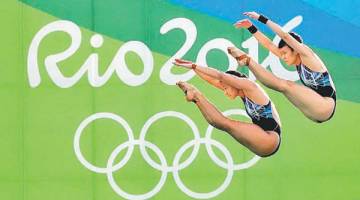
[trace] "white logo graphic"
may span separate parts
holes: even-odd
[[[79,49],[83,40],[82,34],[80,29],[74,22],[63,20],[59,20],[50,23],[40,29],[38,33],[34,36],[29,48],[27,62],[27,70],[29,83],[32,88],[36,88],[40,85],[41,81],[38,58],[38,54],[41,42],[50,35],[56,32],[65,32],[71,39],[71,44],[65,51],[55,54],[47,56],[44,61],[45,67],[48,74],[53,83],[61,88],[69,88],[75,85],[81,78],[87,74],[89,84],[93,87],[100,87],[104,85],[114,73],[125,84],[133,87],[142,85],[151,77],[154,67],[154,59],[151,50],[147,45],[140,41],[128,41],[119,48],[112,61],[104,74],[99,75],[99,55],[96,53],[91,53],[76,73],[69,77],[64,75],[60,69],[59,63],[73,56]],[[175,18],[166,22],[160,29],[160,34],[164,35],[174,30],[178,29],[184,32],[185,36],[185,40],[183,44],[176,53],[167,60],[161,67],[159,77],[162,82],[168,85],[174,85],[178,80],[187,81],[191,79],[196,75],[192,70],[182,74],[173,74],[172,71],[174,58],[181,58],[192,48],[197,38],[197,27],[190,19],[184,18]],[[232,42],[224,38],[216,38],[207,42],[202,46],[197,55],[196,62],[201,65],[207,66],[206,56],[211,50],[216,49],[222,51],[229,61],[228,69],[234,70],[238,66],[236,60],[227,54],[227,47],[231,46],[235,46]],[[265,69],[268,65],[274,74],[284,79],[295,81],[299,79],[297,72],[289,71],[283,67],[278,57],[270,53],[261,64]],[[139,56],[143,64],[143,70],[141,74],[137,75],[131,72],[131,68],[125,61],[125,55],[130,52],[134,52]],[[248,49],[249,54],[254,60],[258,61],[258,42],[253,36],[241,43],[243,48]],[[302,20],[302,16],[297,16],[289,21],[283,28],[285,31],[289,31],[301,24]],[[93,48],[101,48],[104,42],[102,35],[96,34],[90,38],[90,43]],[[277,35],[273,42],[278,43],[280,39]],[[255,81],[255,76],[250,72],[250,78]]]
[[[192,198],[201,199],[208,199],[216,196],[223,192],[228,187],[231,182],[234,171],[248,168],[254,165],[261,157],[255,156],[247,162],[238,164],[234,163],[231,155],[227,148],[221,143],[211,138],[213,127],[209,125],[204,138],[201,138],[197,127],[193,121],[188,117],[181,113],[173,111],[165,111],[154,115],[146,122],[141,131],[139,139],[135,139],[132,130],[129,125],[124,119],[117,115],[112,113],[96,113],[88,117],[81,123],[76,131],[74,141],[74,147],[75,153],[80,162],[88,169],[94,172],[106,174],[109,182],[113,190],[122,197],[127,199],[136,200],[149,199],[158,193],[166,182],[168,173],[172,173],[175,181],[180,190]],[[95,166],[87,161],[82,154],[80,148],[80,140],[83,130],[92,122],[98,119],[110,119],[120,124],[126,130],[128,137],[128,141],[117,146],[110,155],[106,167],[101,167]],[[119,170],[126,165],[132,154],[135,146],[139,146],[140,150],[142,156],[149,165],[162,173],[161,177],[157,185],[150,191],[144,194],[129,194],[120,188],[114,179],[113,172]],[[182,146],[177,152],[174,158],[170,167],[162,151],[154,144],[146,140],[146,135],[148,130],[153,123],[165,117],[173,117],[183,120],[191,128],[194,138]],[[217,188],[211,192],[203,193],[195,192],[188,188],[182,181],[178,172],[189,166],[195,159],[198,153],[201,144],[205,144],[207,152],[214,163],[227,171],[227,175],[223,183]],[[245,111],[240,109],[224,111],[225,116],[234,115],[242,115],[248,117]],[[213,147],[218,148],[225,156],[226,162],[219,159],[213,151]],[[121,151],[127,149],[125,156],[119,163],[114,163],[115,159]],[[151,158],[147,152],[147,148],[151,149],[159,159],[161,163],[158,163]],[[186,151],[192,147],[193,149],[189,157],[184,161],[180,163],[181,158]]]

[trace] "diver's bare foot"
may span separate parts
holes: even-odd
[[[235,47],[228,47],[227,49],[229,54],[235,58],[236,58],[244,54],[244,52],[243,52],[239,49]]]
[[[235,47],[228,47],[228,53],[236,59],[240,65],[248,65],[250,61],[250,59],[247,55],[246,53],[239,49]]]
[[[198,101],[198,96],[199,98],[200,93],[194,86],[190,84],[185,82],[180,81],[176,84],[178,85],[180,89],[182,89],[186,96],[186,100],[190,102],[191,101],[195,103]]]

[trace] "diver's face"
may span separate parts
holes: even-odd
[[[236,98],[237,97],[239,93],[238,89],[235,88],[226,84],[222,83],[221,83],[224,89],[224,93],[228,98],[232,100]]]
[[[281,58],[287,65],[295,65],[298,57],[299,56],[297,52],[292,50],[291,48],[286,45],[284,47],[280,48]]]

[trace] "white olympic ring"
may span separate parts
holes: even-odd
[[[229,166],[228,168],[228,172],[225,180],[222,185],[215,190],[211,192],[207,193],[200,193],[194,192],[189,189],[184,185],[179,176],[178,171],[178,170],[173,171],[173,175],[176,183],[181,190],[186,194],[194,198],[201,199],[206,199],[214,197],[221,193],[227,188],[230,183],[232,179],[233,174],[233,170],[231,170]],[[229,152],[222,144],[212,139],[201,138],[200,143],[209,144],[213,145],[220,149],[225,156],[226,160],[228,161],[228,165],[231,166],[233,165],[233,160],[230,153]],[[192,140],[182,146],[175,156],[174,163],[174,165],[178,163],[182,155],[184,154],[186,150],[192,146],[196,145],[196,140]]]
[[[106,174],[109,182],[114,191],[123,198],[138,200],[149,199],[158,193],[165,183],[169,172],[172,172],[175,182],[181,191],[191,197],[198,199],[207,199],[217,196],[225,190],[231,182],[234,171],[248,168],[254,165],[261,158],[255,155],[251,160],[244,163],[238,164],[234,164],[233,159],[227,148],[219,142],[211,138],[211,134],[213,127],[209,125],[207,129],[205,138],[201,138],[197,127],[193,121],[187,116],[181,113],[173,111],[166,111],[155,114],[146,122],[141,130],[139,139],[135,141],[132,129],[124,119],[117,115],[112,113],[96,113],[88,117],[82,121],[76,131],[74,139],[74,145],[75,155],[86,168],[94,172]],[[125,130],[128,136],[128,140],[115,148],[109,157],[106,167],[101,167],[95,166],[87,161],[82,154],[80,148],[80,140],[83,130],[92,122],[98,119],[111,119],[120,124]],[[129,160],[133,152],[135,145],[139,145],[141,155],[150,166],[155,169],[161,171],[161,178],[157,185],[150,191],[144,194],[129,194],[121,189],[116,182],[113,176],[113,172],[122,169]],[[195,159],[198,153],[201,144],[205,144],[207,152],[216,165],[227,170],[227,175],[223,183],[218,188],[211,192],[205,193],[194,192],[184,185],[179,175],[179,172],[190,165]],[[158,120],[165,117],[174,117],[182,120],[190,127],[194,134],[194,138],[182,146],[176,154],[171,166],[169,166],[165,157],[159,147],[152,143],[146,140],[146,134],[151,125]],[[224,116],[235,115],[233,114],[242,115],[248,117],[245,111],[240,109],[224,111]],[[217,148],[225,155],[226,163],[217,157],[213,151],[212,146]],[[193,145],[193,150],[188,158],[181,163],[179,163],[183,154]],[[119,153],[127,148],[127,151],[123,159],[118,163],[114,165],[114,162]],[[149,155],[146,148],[150,148],[160,160],[160,164],[154,161]]]
[[[165,112],[158,113],[150,118],[145,124],[141,131],[140,136],[140,142],[144,142],[145,140],[146,134],[150,126],[156,121],[162,118],[167,117],[175,117],[181,119],[187,123],[191,128],[194,134],[194,138],[195,142],[200,140],[200,135],[198,130],[197,127],[192,120],[185,115],[181,113],[171,111],[167,111]],[[145,146],[141,145],[140,144],[140,149],[141,153],[144,158],[152,167],[161,171],[165,170],[170,172],[174,170],[174,168],[176,168],[180,170],[185,168],[193,162],[200,148],[200,144],[201,143],[197,142],[196,143],[190,157],[179,166],[168,167],[167,169],[161,169],[161,167],[154,161],[151,158],[147,152]]]
[[[127,199],[135,200],[139,200],[148,199],[156,194],[160,191],[166,180],[167,176],[167,171],[163,169],[162,174],[159,183],[156,185],[154,189],[149,192],[139,195],[135,195],[127,193],[120,188],[117,184],[113,177],[113,173],[109,170],[107,173],[108,180],[111,186],[117,194]],[[128,141],[120,145],[112,152],[110,156],[107,164],[107,168],[112,168],[114,160],[115,160],[117,156],[124,148],[135,145],[146,146],[153,150],[159,158],[161,163],[162,163],[161,167],[166,169],[166,161],[165,157],[159,148],[155,145],[147,141],[143,142],[138,141],[134,141],[134,143],[132,143]]]
[[[93,121],[97,119],[101,119],[103,118],[107,119],[111,119],[117,122],[124,127],[128,135],[128,141],[130,142],[134,142],[134,138],[132,130],[128,124],[124,119],[117,115],[110,113],[97,113],[90,116],[83,121],[81,123],[76,131],[74,141],[74,147],[75,153],[80,162],[87,168],[92,171],[98,173],[106,173],[110,170],[112,172],[116,171],[123,167],[128,161],[129,160],[134,148],[134,145],[129,146],[129,148],[123,160],[121,161],[116,165],[109,169],[110,168],[101,168],[93,165],[86,160],[82,154],[80,148],[80,138],[83,131],[86,127],[89,124]]]

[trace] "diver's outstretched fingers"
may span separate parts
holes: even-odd
[[[248,19],[242,19],[244,20],[240,20],[235,23],[234,24],[235,27],[238,28],[248,28],[253,25],[251,21]]]
[[[253,19],[258,20],[260,16],[257,12],[251,11],[253,12],[244,12],[243,14]]]
[[[174,65],[182,67],[189,69],[192,69],[194,64],[193,63],[193,62],[181,59],[175,59],[173,63]]]
[[[191,64],[192,62],[187,60],[181,59],[175,59],[175,62],[183,64]]]

